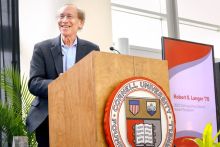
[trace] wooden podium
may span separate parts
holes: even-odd
[[[103,127],[104,111],[106,102],[109,96],[116,86],[122,81],[130,77],[139,76],[150,78],[162,87],[165,92],[169,95],[168,72],[167,62],[165,61],[154,59],[149,59],[125,55],[119,55],[110,53],[98,52],[93,51],[79,62],[72,68],[59,77],[49,85],[49,115],[50,137],[50,147],[104,147],[108,146],[105,140],[105,136]]]

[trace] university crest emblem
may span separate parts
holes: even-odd
[[[168,97],[161,87],[151,80],[143,77],[133,77],[135,78],[130,78],[124,81],[118,85],[109,98],[105,110],[104,124],[106,139],[110,147],[131,147],[169,147],[173,146],[173,144],[175,133],[175,121],[174,112]]]

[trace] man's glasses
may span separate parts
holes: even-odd
[[[56,17],[59,19],[65,19],[63,18],[67,17],[65,18],[70,20],[74,18],[74,16],[72,15],[60,15]]]

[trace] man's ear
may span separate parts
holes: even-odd
[[[84,25],[84,21],[80,20],[79,23],[79,28],[77,29],[81,30],[82,29]]]

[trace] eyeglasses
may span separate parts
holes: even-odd
[[[74,18],[74,16],[72,15],[60,15],[56,17],[59,19],[64,19],[66,16],[66,19],[70,19],[69,20]]]

